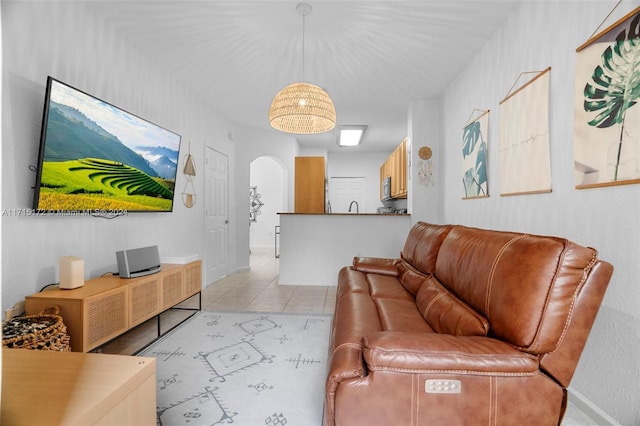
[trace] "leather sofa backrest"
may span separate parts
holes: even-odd
[[[534,354],[542,354],[550,352],[557,348],[569,324],[576,299],[591,270],[597,262],[597,254],[594,249],[583,247],[564,239],[508,232],[476,229],[462,226],[454,226],[443,241],[436,262],[435,275],[440,282],[462,300],[487,318],[490,325],[489,335],[508,342],[522,350]]]
[[[401,253],[401,258],[415,268],[425,274],[432,274],[435,270],[436,262],[441,245],[447,235],[452,228],[452,225],[437,225],[419,221],[411,229],[408,235]]]

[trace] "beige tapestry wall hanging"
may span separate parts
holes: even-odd
[[[538,193],[551,191],[550,155],[548,118],[549,112],[549,94],[550,68],[540,71],[533,71],[520,74],[536,74],[532,79],[505,97],[500,103],[500,195],[505,196]]]
[[[574,112],[574,171],[575,183],[577,189],[635,183],[640,183],[640,106],[636,105],[640,96],[640,7],[636,9],[588,41],[577,49]]]
[[[489,196],[488,190],[487,171],[487,148],[488,138],[489,110],[482,110],[474,109],[463,129],[462,146],[462,180],[464,188],[464,194],[463,199],[480,198]]]

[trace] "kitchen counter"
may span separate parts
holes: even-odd
[[[337,285],[338,272],[343,267],[351,264],[354,256],[398,258],[406,240],[407,235],[412,224],[410,214],[346,213],[317,214],[311,213],[280,213],[279,259],[280,269],[279,284],[288,285],[306,285],[333,286]]]

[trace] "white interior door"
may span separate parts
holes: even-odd
[[[355,201],[358,205],[358,212],[366,212],[366,178],[362,177],[332,177],[330,183],[330,201],[332,213],[347,213],[352,202]],[[356,213],[356,206],[354,202],[351,209],[351,213]]]
[[[205,159],[206,175],[206,200],[205,217],[206,247],[206,281],[207,285],[220,279],[229,273],[228,248],[228,206],[227,202],[228,194],[227,188],[228,174],[228,157],[212,148],[207,147]]]

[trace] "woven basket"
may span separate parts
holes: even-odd
[[[59,306],[53,306],[45,309],[40,314],[21,317],[16,317],[2,322],[3,338],[3,347],[10,348],[21,348],[28,349],[62,351],[67,352],[71,350],[69,342],[70,339],[65,325],[59,313]]]

